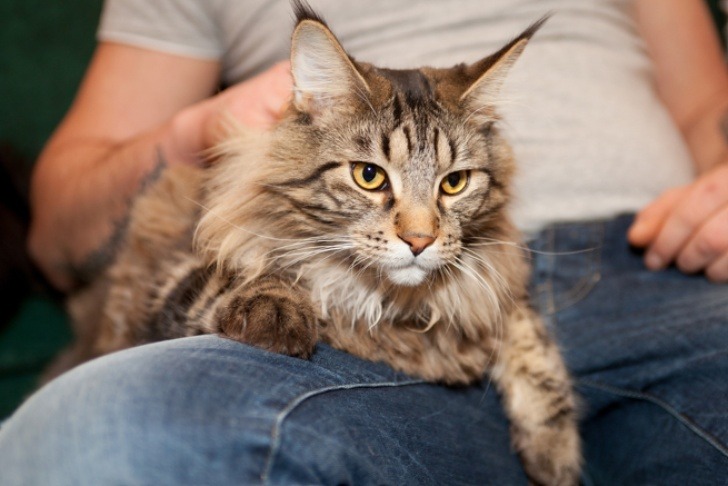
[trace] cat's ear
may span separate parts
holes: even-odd
[[[313,116],[348,105],[353,100],[360,96],[367,96],[370,88],[355,65],[324,21],[305,4],[299,1],[294,3],[298,21],[292,36],[291,55],[291,69],[294,82],[294,104],[297,109]]]
[[[533,24],[517,37],[495,53],[469,66],[467,70],[474,80],[465,90],[460,97],[460,102],[469,104],[474,107],[488,107],[493,105],[498,99],[502,85],[510,69],[521,55],[529,41],[547,20],[551,16],[545,16]]]

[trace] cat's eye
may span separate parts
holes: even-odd
[[[373,164],[361,162],[352,163],[352,176],[355,182],[362,188],[368,190],[376,190],[386,188],[387,179],[386,172],[378,166]]]
[[[462,171],[453,172],[449,174],[441,181],[440,188],[443,193],[447,195],[456,195],[462,192],[468,184],[469,176],[469,171],[465,170],[460,170]]]

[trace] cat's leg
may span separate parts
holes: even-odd
[[[307,359],[312,353],[318,337],[317,326],[317,318],[307,292],[283,279],[272,276],[266,276],[255,280],[231,291],[230,296],[222,300],[215,314],[221,333],[229,338],[278,353]]]
[[[534,485],[569,485],[578,484],[581,458],[580,443],[576,418],[576,398],[572,389],[571,381],[558,349],[548,336],[539,317],[533,311],[523,308],[513,313],[507,323],[497,362],[491,373],[502,395],[505,408],[511,422],[511,431],[513,443],[523,462],[527,474]]]

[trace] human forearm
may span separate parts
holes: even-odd
[[[169,125],[165,125],[121,144],[105,140],[63,140],[51,142],[40,158],[32,183],[31,200],[33,211],[33,221],[29,243],[31,254],[52,283],[63,290],[68,290],[103,267],[113,255],[113,249],[122,234],[130,203],[143,185],[158,172],[164,161],[164,147],[169,136]]]
[[[224,120],[231,116],[246,126],[263,129],[274,123],[291,91],[291,82],[287,63],[281,63],[253,78],[205,100],[192,102],[200,93],[173,97],[178,108],[159,108],[159,98],[139,98],[135,92],[126,92],[117,86],[99,90],[105,79],[87,84],[92,96],[80,96],[81,102],[70,113],[44,151],[36,168],[32,188],[33,222],[30,241],[31,253],[53,284],[66,291],[91,276],[112,258],[115,245],[119,240],[131,201],[147,181],[154,178],[162,165],[203,164],[203,151],[219,141]],[[141,124],[149,123],[149,118],[158,119],[157,124],[128,136],[141,117]],[[122,93],[112,107],[104,95],[121,89]],[[119,46],[110,52],[118,52]]]
[[[698,174],[703,174],[718,164],[728,162],[728,85],[724,91],[715,94],[690,124],[684,127],[683,132],[693,158]]]
[[[708,10],[703,0],[639,0],[634,3],[636,21],[653,61],[656,87],[660,96],[681,130],[693,156],[697,173],[704,173],[726,156],[726,145],[720,129],[722,119],[728,107],[728,73],[717,33],[713,26]]]

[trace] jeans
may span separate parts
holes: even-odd
[[[470,387],[451,388],[429,384],[394,371],[382,364],[364,361],[321,344],[310,361],[277,355],[214,336],[201,336],[146,345],[99,358],[59,377],[32,396],[0,429],[0,485],[207,484],[417,484],[526,484],[526,479],[509,444],[508,424],[495,391],[487,381]],[[728,477],[728,287],[710,284],[703,277],[683,275],[674,269],[656,273],[645,270],[638,255],[628,249],[624,236],[632,218],[624,217],[605,222],[559,225],[544,230],[531,242],[533,266],[532,297],[563,350],[581,396],[585,463],[584,484],[727,485]]]

